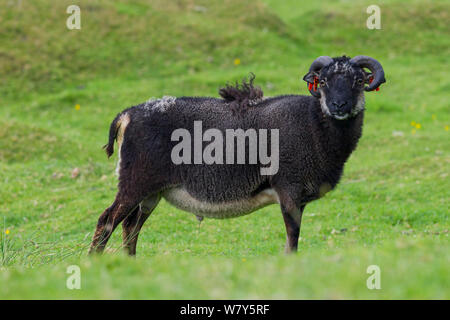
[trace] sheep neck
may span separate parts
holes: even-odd
[[[314,131],[320,133],[314,138],[316,147],[321,149],[320,155],[324,155],[320,162],[324,163],[326,168],[337,168],[342,169],[346,161],[355,149],[362,134],[362,128],[364,115],[364,111],[360,112],[355,116],[346,120],[337,120],[327,115],[323,114],[318,100],[317,99],[314,108],[312,108],[310,113],[312,126],[314,127]]]

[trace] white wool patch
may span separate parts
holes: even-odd
[[[335,62],[334,65],[334,72],[338,73],[340,72],[344,72],[344,73],[352,70],[352,67],[349,62]],[[331,66],[330,69],[331,71]]]
[[[176,97],[170,96],[163,96],[162,98],[158,99],[153,98],[153,97],[148,100],[147,101],[144,106],[146,108],[151,108],[158,111],[163,112],[167,111],[171,106],[175,105],[176,99]]]
[[[179,209],[199,215],[203,217],[210,218],[223,219],[236,217],[248,214],[265,206],[279,202],[278,196],[273,189],[267,189],[252,197],[233,201],[216,203],[212,203],[197,199],[182,187],[176,187],[165,191],[164,191],[162,195],[166,200],[168,202]]]
[[[352,113],[351,111],[352,116],[356,116],[357,114],[365,109],[365,99],[364,92],[361,92],[358,98],[358,100],[355,107],[352,109]]]
[[[338,115],[332,116],[339,120],[344,120],[350,117],[351,116],[353,117],[360,113],[361,111],[365,110],[365,99],[364,92],[361,92],[359,96],[356,104],[352,109],[351,113],[341,116],[336,116]],[[322,90],[321,92],[321,96],[319,100],[321,108],[324,114],[331,116],[331,113],[326,103],[326,99],[324,94]]]
[[[322,110],[324,114],[331,116],[331,114],[327,105],[326,102],[325,94],[324,94],[323,90],[319,89],[321,94],[320,99],[320,105]]]
[[[146,108],[151,106],[153,103],[154,102],[158,100],[157,98],[153,97],[149,98],[145,103],[144,107],[146,107]]]
[[[248,101],[249,106],[255,106],[259,103],[263,101],[264,100],[260,98],[258,99],[252,99]]]
[[[117,123],[117,128],[118,130],[116,140],[117,138],[118,152],[118,160],[115,172],[118,177],[120,174],[120,170],[121,158],[120,153],[121,155],[121,149],[124,137],[125,131],[127,127],[130,122],[130,117],[127,113],[123,113],[120,117]]]

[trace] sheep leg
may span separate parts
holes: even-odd
[[[139,233],[143,225],[152,212],[158,204],[160,199],[160,195],[154,195],[147,198],[141,202],[138,208],[125,218],[122,224],[123,234],[122,232],[123,240],[123,246],[128,254],[132,256],[136,255],[136,247]]]
[[[301,221],[303,212],[305,205],[298,207],[294,205],[284,205],[282,202],[281,209],[286,229],[287,234],[287,238],[285,248],[285,253],[292,253],[297,252],[299,235],[300,233]]]
[[[116,199],[110,207],[105,210],[98,220],[97,226],[94,235],[89,252],[89,254],[95,253],[99,253],[103,252],[106,245],[112,233],[120,222],[131,212],[134,210],[139,203],[139,201],[134,202],[128,201],[119,201],[118,198],[120,197],[116,197]]]

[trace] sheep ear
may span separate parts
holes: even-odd
[[[309,83],[313,84],[314,82],[314,78],[320,76],[315,72],[308,72],[303,78],[303,80],[307,82],[308,83]]]
[[[312,95],[317,98],[320,98],[321,95],[320,94],[317,90],[317,79],[319,78],[319,74],[317,72],[309,71],[302,79],[308,83],[308,89],[311,94]],[[316,82],[314,81],[316,78]]]
[[[369,72],[364,71],[365,77],[365,82],[366,84],[370,84],[373,80],[373,74]]]

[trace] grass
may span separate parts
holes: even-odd
[[[0,152],[0,217],[2,233],[0,240],[0,299],[143,298],[159,299],[238,298],[294,299],[298,298],[415,299],[429,298],[448,299],[450,295],[448,221],[449,206],[450,120],[449,96],[450,80],[448,76],[450,39],[447,23],[450,6],[444,1],[380,1],[382,30],[367,30],[365,9],[371,2],[325,1],[299,4],[295,1],[175,1],[168,4],[163,0],[110,2],[100,1],[75,1],[81,8],[82,29],[69,31],[65,26],[66,7],[74,1],[8,2],[0,18]],[[347,164],[344,176],[338,188],[322,199],[307,206],[303,221],[299,255],[283,256],[285,233],[279,207],[271,206],[245,217],[229,220],[204,220],[199,228],[194,216],[176,209],[163,201],[148,220],[140,236],[137,259],[131,259],[121,254],[120,227],[109,243],[109,253],[101,257],[85,257],[98,215],[112,202],[116,189],[115,158],[108,160],[100,147],[106,142],[108,126],[115,114],[126,107],[163,95],[217,95],[217,89],[228,81],[238,80],[253,71],[266,96],[288,93],[307,94],[306,84],[300,80],[314,58],[320,55],[368,54],[382,61],[388,81],[379,92],[366,94],[366,115],[363,137]],[[68,290],[66,267],[74,264],[81,266],[82,290]],[[367,266],[376,264],[381,268],[381,291],[366,288]]]

